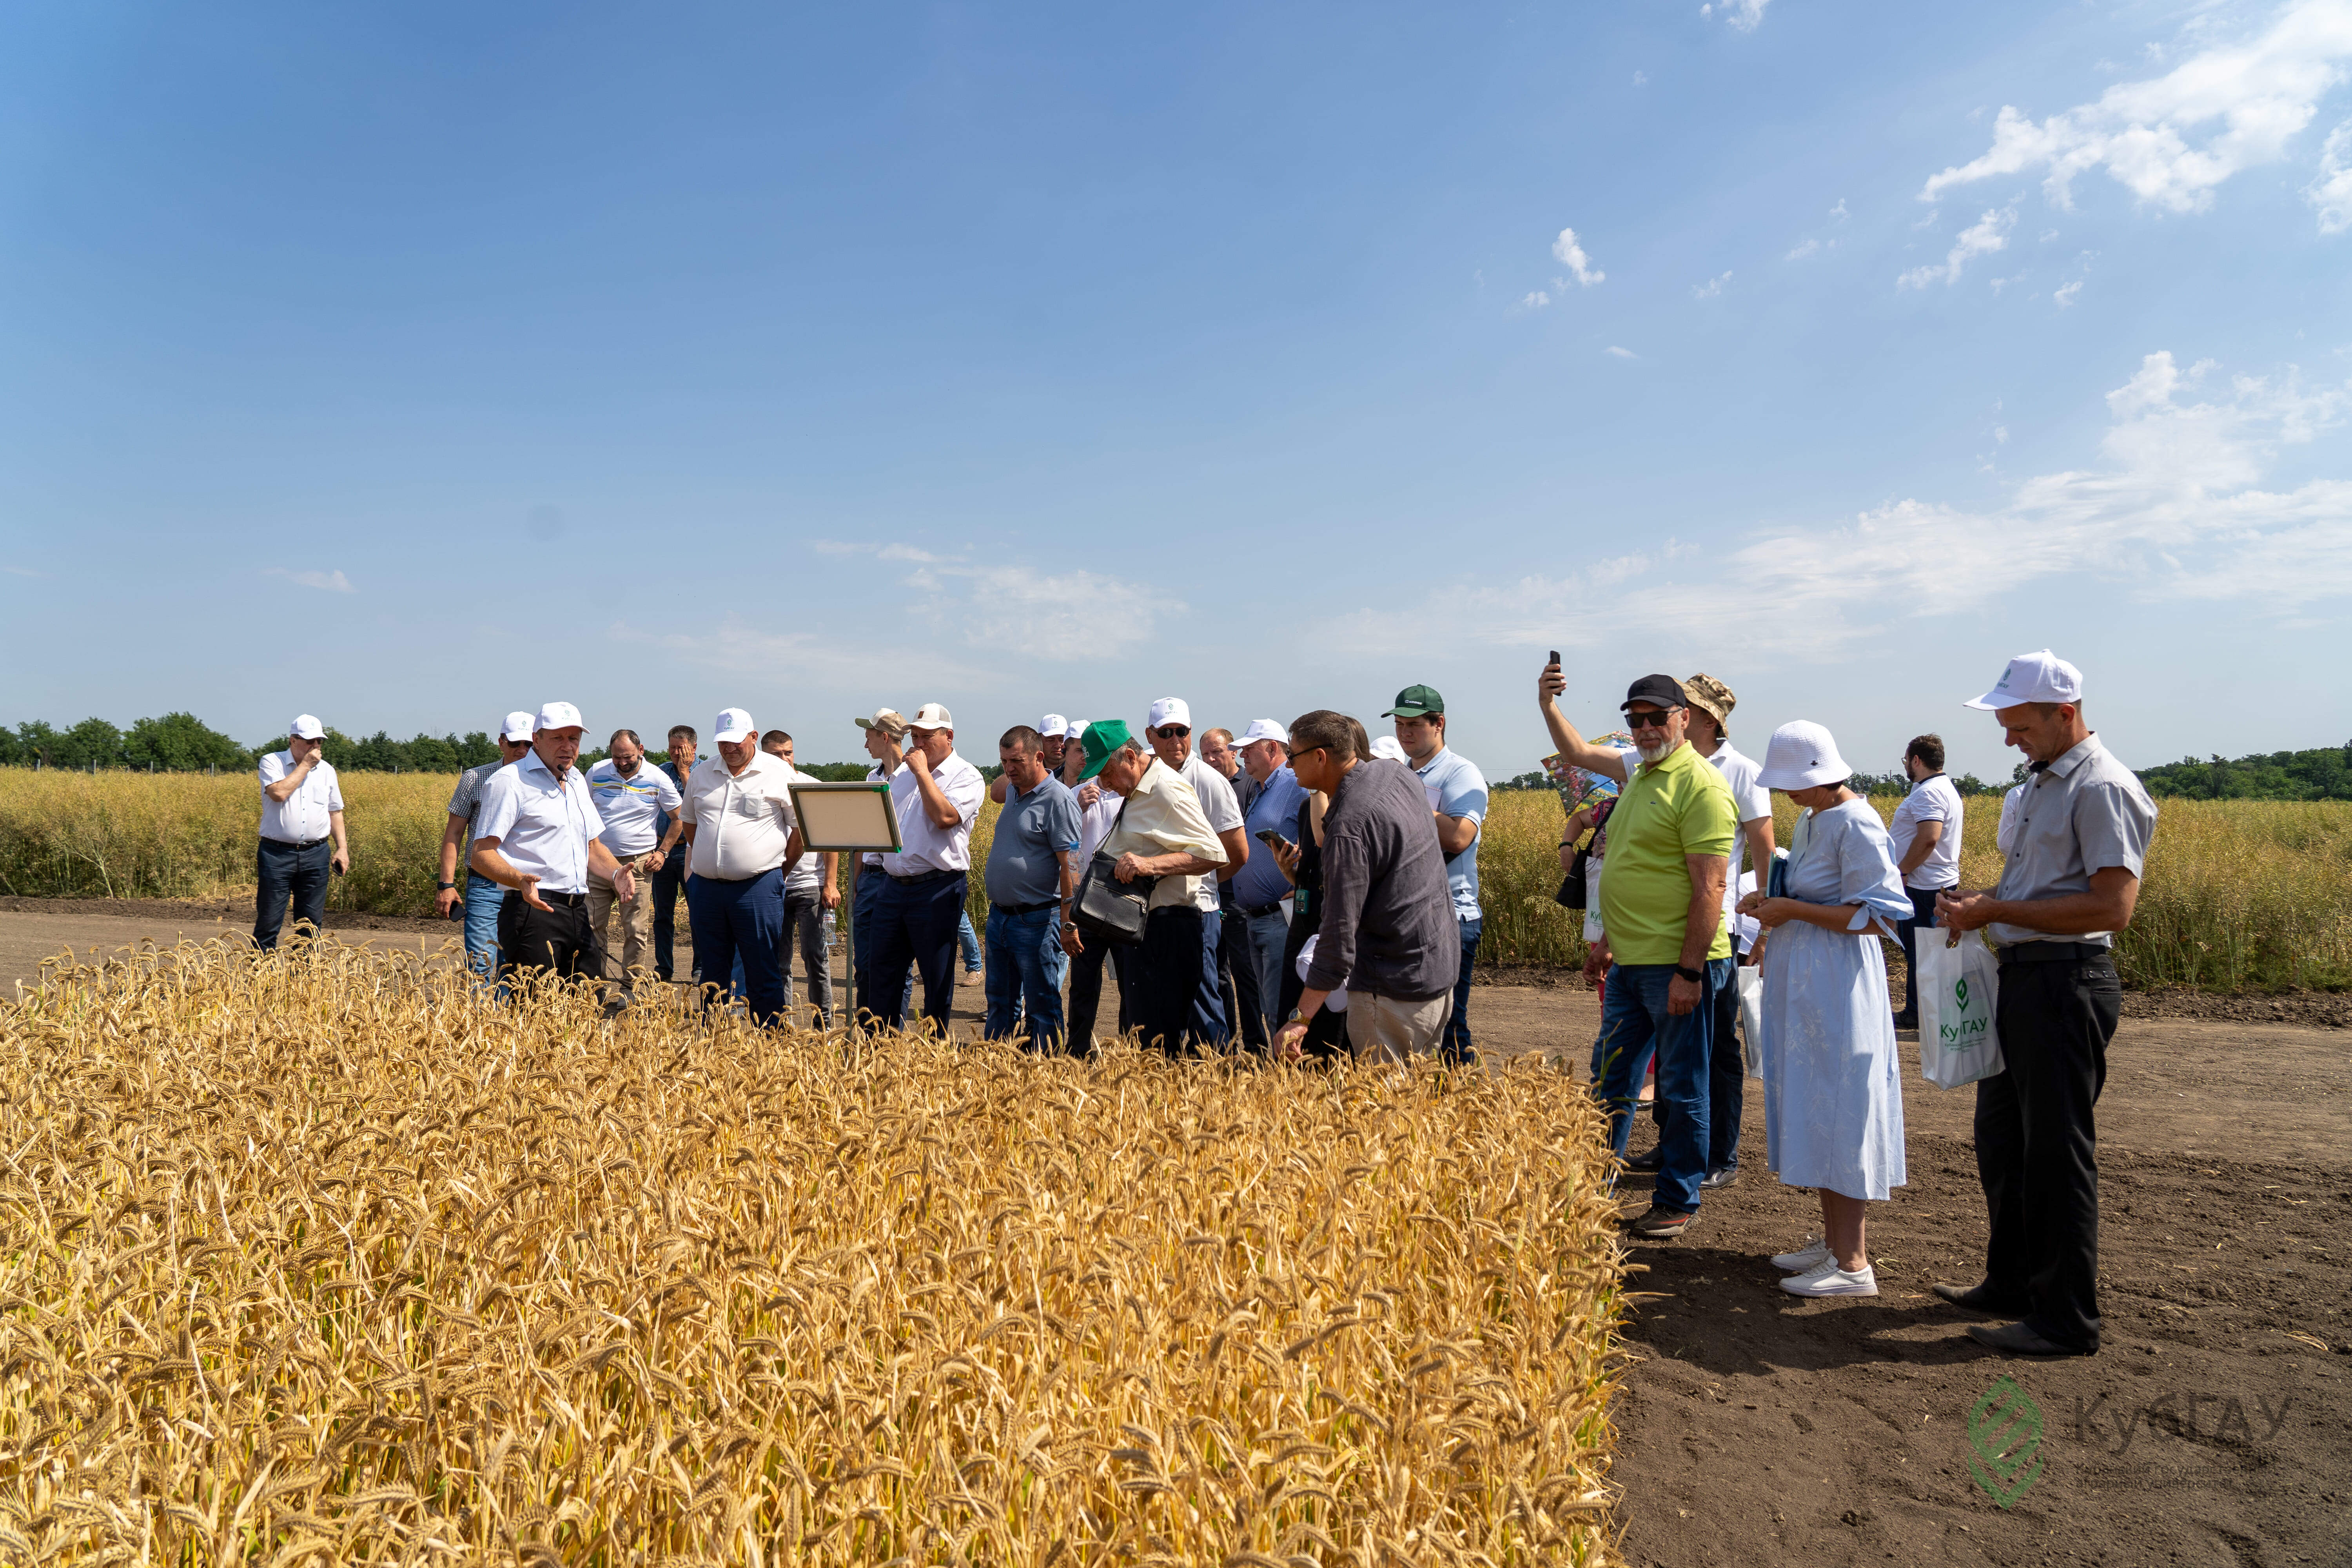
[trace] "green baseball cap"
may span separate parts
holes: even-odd
[[[1092,722],[1080,738],[1087,763],[1078,779],[1082,783],[1097,775],[1111,755],[1128,744],[1130,739],[1129,729],[1124,721],[1111,720]]]
[[[1444,715],[1444,699],[1433,688],[1424,685],[1414,685],[1405,689],[1398,694],[1393,707],[1381,716],[1387,717],[1418,718],[1433,714]]]

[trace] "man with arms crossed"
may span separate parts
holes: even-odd
[[[986,789],[979,770],[954,752],[953,718],[944,705],[926,702],[908,722],[904,746],[895,738],[884,740],[877,758],[889,780],[902,850],[883,856],[872,939],[873,960],[861,970],[859,1007],[888,1029],[903,1026],[907,988],[902,977],[910,959],[924,981],[924,1017],[935,1025],[943,1038],[950,1035],[957,942],[968,883],[970,832]]]
[[[468,866],[505,889],[498,930],[503,981],[523,969],[542,970],[562,978],[600,979],[602,967],[586,907],[590,875],[603,874],[625,900],[634,892],[634,877],[599,840],[604,827],[584,779],[575,766],[584,726],[576,706],[560,701],[544,704],[534,720],[531,750],[517,763],[495,772],[485,786]]]
[[[1040,733],[1024,724],[1007,731],[1000,740],[1001,779],[1010,783],[1010,798],[996,821],[984,878],[990,910],[987,919],[984,1038],[1007,1040],[1025,1032],[1029,1049],[1050,1053],[1061,1049],[1063,1031],[1062,984],[1070,960],[1061,937],[1065,912],[1076,883],[1076,854],[1083,834],[1082,816],[1068,789],[1045,767]]]
[[[330,873],[348,873],[351,863],[338,775],[322,756],[323,726],[314,715],[301,714],[292,721],[287,750],[263,755],[257,767],[262,800],[254,942],[264,952],[277,947],[291,896],[294,923],[314,938],[322,929]]]
[[[1982,928],[2000,955],[1995,1020],[2006,1068],[1979,1083],[1973,1134],[1990,1225],[1984,1279],[1973,1287],[1934,1284],[1935,1294],[1960,1306],[2020,1321],[1968,1328],[1978,1342],[2008,1353],[2042,1356],[2096,1353],[2102,1327],[2096,1303],[2097,1199],[2095,1107],[2105,1077],[2105,1053],[2120,1017],[2120,984],[2111,948],[2132,915],[2157,813],[2142,784],[2084,723],[2080,671],[2048,650],[2013,658],[1997,686],[1966,706],[1994,711],[2006,736],[2031,762],[2011,847],[1996,890],[1949,889],[1938,897],[1938,923],[1954,933]]]
[[[1428,795],[1441,849],[1445,856],[1449,894],[1457,926],[1461,959],[1443,1058],[1448,1064],[1467,1065],[1473,1058],[1473,1046],[1466,1016],[1475,958],[1483,930],[1477,861],[1478,842],[1489,798],[1487,784],[1477,766],[1447,747],[1444,699],[1433,688],[1420,684],[1399,692],[1394,706],[1382,716],[1394,719],[1395,738]]]
[[[1216,1049],[1224,1038],[1199,1032],[1199,1005],[1203,958],[1202,886],[1211,881],[1223,851],[1192,787],[1181,774],[1130,736],[1124,721],[1103,721],[1089,726],[1082,739],[1086,759],[1081,782],[1098,778],[1104,789],[1123,799],[1123,805],[1100,850],[1113,858],[1117,879],[1157,879],[1147,901],[1146,930],[1125,974],[1128,1008],[1144,1047],[1178,1058],[1195,1046]],[[1064,927],[1066,951],[1077,955],[1086,942],[1074,924]]]
[[[440,849],[436,911],[446,919],[460,895],[455,879],[460,851],[470,835],[478,814],[482,790],[493,774],[530,752],[534,715],[526,710],[507,713],[498,742],[501,760],[476,766],[462,773],[447,807],[447,821]],[[495,978],[499,966],[498,922],[505,891],[497,883],[468,868],[463,894],[466,909],[464,931],[468,967],[485,982]]]
[[[644,765],[645,752],[635,731],[624,729],[609,737],[607,758],[593,765],[585,778],[605,827],[601,841],[633,874],[633,895],[624,898],[607,879],[591,872],[588,919],[604,955],[606,1008],[615,1011],[632,1002],[634,979],[651,958],[652,881],[675,847],[682,826],[673,820],[666,832],[656,826],[660,816],[677,811],[683,795],[663,771]],[[617,909],[622,939],[618,952],[610,939],[609,919]]]
[[[1916,931],[1934,925],[1938,895],[1958,882],[1958,854],[1963,839],[1964,802],[1944,771],[1945,747],[1938,734],[1916,736],[1906,748],[1903,763],[1913,785],[1895,812],[1889,828],[1891,843],[1915,914],[1897,926],[1906,966],[1906,1001],[1894,1020],[1898,1029],[1917,1028]]]
[[[1656,1097],[1670,1103],[1654,1203],[1627,1226],[1636,1236],[1664,1239],[1684,1234],[1697,1209],[1709,1152],[1710,1073],[1717,996],[1734,984],[1729,928],[1724,913],[1725,885],[1737,833],[1737,810],[1728,784],[1687,743],[1689,704],[1679,681],[1657,673],[1634,681],[1622,708],[1640,760],[1610,817],[1608,868],[1601,887],[1602,938],[1588,952],[1587,977],[1607,979],[1602,1018],[1594,1057],[1599,1098],[1610,1108],[1613,1152],[1622,1159],[1641,1076],[1654,1050],[1658,1062]],[[1538,682],[1539,706],[1564,763],[1622,777],[1618,752],[1587,744],[1558,708],[1566,680],[1558,664],[1546,664]]]

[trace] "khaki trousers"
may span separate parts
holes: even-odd
[[[591,871],[587,897],[589,927],[603,947],[604,957],[604,978],[616,984],[606,988],[607,998],[631,996],[635,972],[653,968],[652,932],[652,876],[642,868],[640,858],[622,861],[634,874],[634,896],[624,902],[609,880]],[[620,914],[621,942],[614,942],[607,921],[617,907]]]
[[[1354,1055],[1360,1060],[1403,1064],[1412,1056],[1434,1051],[1442,1043],[1454,1002],[1451,992],[1420,1000],[1392,998],[1349,991],[1346,1014],[1349,1044]]]

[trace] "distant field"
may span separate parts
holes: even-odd
[[[2126,983],[2135,986],[2192,985],[2213,989],[2352,986],[2352,804],[2170,800],[2164,803],[2138,913],[2120,956]],[[258,793],[248,778],[12,771],[0,801],[0,890],[26,897],[202,898],[251,889]],[[1583,962],[1580,920],[1554,905],[1560,807],[1550,793],[1497,794],[1480,855],[1488,963],[1557,967]],[[449,776],[345,773],[342,780],[354,852],[353,873],[331,888],[330,908],[396,915],[428,911]],[[1965,880],[1989,886],[1998,876],[1996,796],[1971,800],[1962,847]],[[986,805],[973,837],[975,861],[984,858],[996,809]],[[1780,800],[1779,834],[1785,844],[1795,813]],[[976,918],[985,906],[975,877],[971,900]],[[1886,816],[1896,803],[1889,796],[1873,803]]]

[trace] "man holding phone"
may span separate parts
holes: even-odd
[[[1282,992],[1282,967],[1289,919],[1285,905],[1293,889],[1272,851],[1276,845],[1290,845],[1307,794],[1288,767],[1288,732],[1273,719],[1261,718],[1253,721],[1236,742],[1244,774],[1257,785],[1244,817],[1244,829],[1268,854],[1253,853],[1231,881],[1232,913],[1241,921],[1258,980],[1257,995],[1271,1030],[1281,1023],[1275,1016]]]

